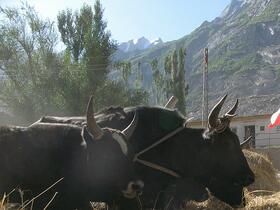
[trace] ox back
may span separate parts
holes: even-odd
[[[86,183],[79,183],[84,179],[77,178],[84,174],[77,174],[78,171],[83,171],[84,166],[80,164],[78,165],[75,163],[82,162],[81,160],[85,159],[84,154],[83,142],[81,136],[81,128],[73,126],[45,126],[44,128],[32,127],[28,128],[22,127],[0,127],[0,162],[1,166],[0,177],[0,191],[1,195],[19,187],[23,190],[23,199],[29,199],[37,195],[61,178],[65,177],[67,173],[73,173],[72,180],[64,180],[48,192],[47,195],[42,196],[40,203],[44,203],[47,204],[50,195],[57,191],[62,194],[62,190],[78,190],[77,186]],[[10,202],[15,202],[19,199],[12,199],[20,195],[15,192],[10,195]],[[77,184],[71,185],[71,189],[67,189],[67,184],[66,183],[70,181]],[[36,208],[37,202],[35,200],[35,209],[41,207],[40,205]],[[32,192],[28,190],[32,188]]]
[[[254,176],[240,148],[238,137],[226,126],[222,133],[200,129],[195,129],[184,127],[185,118],[176,111],[157,107],[137,107],[125,108],[122,112],[118,109],[115,111],[111,108],[109,112],[99,113],[96,118],[101,127],[109,127],[117,129],[124,129],[132,119],[136,111],[139,116],[139,121],[131,139],[131,143],[136,153],[140,152],[180,126],[184,128],[182,130],[163,143],[141,155],[140,158],[173,170],[182,177],[179,181],[175,178],[162,172],[137,163],[135,168],[137,173],[145,183],[144,193],[142,197],[145,208],[156,206],[154,201],[158,200],[158,208],[164,208],[166,204],[166,200],[159,201],[158,197],[160,193],[168,191],[174,192],[172,186],[176,186],[185,184],[184,189],[191,189],[184,192],[180,191],[181,195],[179,197],[188,199],[203,200],[207,198],[207,192],[205,188],[207,188],[217,197],[233,206],[239,206],[243,201],[243,187],[253,183]],[[67,119],[75,122],[75,118],[67,118]],[[164,199],[169,196],[163,195]],[[175,189],[176,194],[179,189]],[[195,192],[194,188],[199,189]],[[46,116],[44,120],[48,121]],[[61,123],[66,119],[62,119]]]
[[[92,111],[88,111],[87,126],[80,127],[80,126],[61,124],[43,124],[37,123],[27,127],[0,127],[0,195],[3,196],[13,190],[22,189],[20,195],[14,192],[9,195],[9,202],[19,202],[22,200],[29,200],[41,193],[60,179],[58,183],[34,201],[32,209],[39,210],[43,209],[48,203],[57,191],[58,193],[48,208],[57,210],[90,209],[89,201],[103,201],[108,203],[119,202],[119,208],[125,210],[131,210],[131,206],[127,207],[123,201],[123,197],[134,198],[141,190],[143,186],[143,182],[135,179],[131,157],[133,154],[126,143],[134,129],[137,121],[136,118],[122,131],[106,128],[102,129],[96,124]],[[89,108],[92,103],[92,98],[88,106]]]

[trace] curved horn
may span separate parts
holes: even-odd
[[[138,123],[138,121],[139,117],[137,112],[135,112],[134,117],[132,121],[122,132],[123,135],[126,136],[127,139],[129,139],[132,135]]]
[[[237,99],[234,105],[225,115],[229,117],[234,117],[235,115],[236,109],[237,111],[238,103],[238,99]]]
[[[240,144],[241,148],[243,149],[249,147],[250,145],[251,140],[253,139],[251,135],[250,137],[249,137],[244,141]]]
[[[220,98],[220,100],[213,108],[210,113],[208,117],[208,124],[210,128],[216,128],[219,124],[218,119],[219,113],[225,100],[227,96],[226,94],[221,100]]]
[[[87,110],[86,114],[87,118],[87,125],[88,131],[96,138],[94,139],[99,139],[103,136],[104,132],[103,131],[97,124],[94,117],[93,102],[93,96],[91,96],[87,106]]]

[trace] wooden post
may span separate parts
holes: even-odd
[[[202,127],[205,128],[207,127],[208,109],[208,48],[205,48],[204,51],[204,62],[203,79],[203,86],[202,103]]]

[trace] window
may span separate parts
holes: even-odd
[[[260,126],[260,131],[265,131],[265,126]]]

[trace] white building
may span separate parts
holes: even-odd
[[[233,131],[237,134],[241,142],[248,137],[251,136],[253,137],[252,146],[256,148],[269,147],[276,146],[280,146],[280,125],[273,128],[268,128],[268,123],[269,125],[270,121],[271,114],[264,114],[266,115],[245,116],[235,117],[231,122],[230,126]],[[192,121],[188,122],[188,127],[192,127],[197,128],[201,127],[202,123],[201,121]]]

